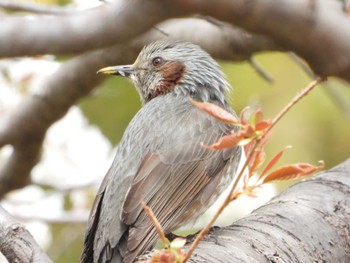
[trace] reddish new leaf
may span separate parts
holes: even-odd
[[[286,180],[297,179],[311,174],[323,168],[324,168],[324,162],[322,161],[321,160],[319,166],[314,166],[310,164],[306,163],[300,163],[289,165],[283,166],[279,168],[267,175],[264,179],[262,183],[263,184],[273,181],[280,180]]]
[[[173,263],[177,262],[177,258],[175,253],[173,251],[169,250],[160,250],[153,254],[153,255],[150,261],[148,262],[153,263]]]
[[[252,140],[254,141],[252,141],[244,146],[244,152],[247,157],[250,156],[251,153],[255,146],[256,142],[257,141]]]
[[[219,141],[214,144],[210,145],[202,145],[205,147],[209,149],[216,150],[221,150],[231,148],[236,146],[244,139],[240,133],[232,133],[228,135],[226,135],[224,136],[219,139]]]
[[[189,100],[196,106],[206,112],[210,115],[219,120],[224,122],[234,124],[238,124],[239,122],[237,118],[231,113],[216,105],[211,103],[205,102],[199,102],[192,99]]]
[[[250,143],[254,138],[252,137],[248,138],[243,138],[239,141],[238,145],[241,146],[245,146],[245,145]]]
[[[291,148],[291,146],[286,146],[284,149],[279,152],[271,159],[262,172],[260,176],[261,177],[268,171],[279,161],[283,154],[286,150]]]
[[[261,109],[257,109],[254,113],[252,117],[253,117],[252,120],[252,122],[256,124],[257,123],[263,120],[263,113]]]
[[[214,150],[221,150],[234,147],[237,146],[243,146],[249,144],[256,136],[256,134],[254,128],[249,124],[245,124],[247,125],[242,126],[240,132],[238,133],[231,132],[231,134],[227,135],[224,136],[219,139],[219,141],[214,144],[207,146],[209,145],[202,145],[205,147]]]
[[[261,149],[256,149],[253,154],[250,162],[249,163],[250,174],[254,174],[260,166],[264,163],[266,159],[266,155],[264,151],[260,148]]]
[[[261,120],[263,121],[258,121],[260,122],[256,123],[255,128],[256,130],[261,131],[268,129],[272,124],[272,121],[270,120]]]
[[[242,126],[240,133],[241,133],[243,138],[251,138],[255,136],[256,134],[254,128],[249,124],[245,124],[247,125]]]
[[[247,112],[249,109],[249,107],[245,107],[244,110],[243,108],[240,114],[240,118],[239,116],[240,120],[240,121],[242,124],[246,124],[248,122],[245,120],[245,116]]]
[[[261,186],[260,185],[251,185],[253,186],[248,186],[244,187],[244,188],[241,194],[244,194],[250,197],[254,198],[258,197],[257,193],[254,191]]]

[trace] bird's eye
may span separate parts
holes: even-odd
[[[158,67],[163,64],[164,61],[163,58],[159,57],[155,57],[152,61],[153,66]]]

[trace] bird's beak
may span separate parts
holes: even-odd
[[[97,70],[97,74],[103,73],[101,74],[115,75],[119,75],[125,77],[127,77],[134,73],[135,69],[134,69],[133,65],[125,65],[121,66],[112,66],[103,68],[98,71]]]

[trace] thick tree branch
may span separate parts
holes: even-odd
[[[3,17],[0,32],[0,57],[31,55],[50,53],[56,54],[60,53],[71,54],[122,43],[134,38],[165,19],[192,14],[208,15],[220,20],[240,26],[251,32],[268,36],[286,50],[291,50],[306,59],[317,73],[324,76],[333,75],[350,81],[350,45],[350,20],[344,11],[341,2],[332,0],[315,1],[285,0],[276,4],[275,0],[235,1],[207,1],[203,0],[183,1],[159,1],[131,0],[109,4],[87,11],[79,12],[60,17],[42,17],[32,20],[28,20],[21,17]],[[18,28],[22,29],[21,34],[14,34]]]
[[[153,29],[149,31],[132,41],[133,46],[137,45],[139,48],[149,43],[159,39],[171,38],[175,40],[188,41],[199,45],[214,57],[217,59],[233,61],[241,61],[250,59],[255,54],[263,51],[282,50],[282,49],[269,39],[261,35],[247,33],[247,32],[239,28],[228,23],[222,22],[209,17],[197,17],[195,18],[171,19],[156,25],[157,30]]]
[[[199,246],[190,262],[243,262],[247,263],[254,262],[266,263],[271,262],[348,262],[350,254],[350,159],[342,164],[332,169],[293,186],[264,206],[254,211],[251,215],[236,222],[231,226],[213,231]]]
[[[37,244],[31,234],[20,224],[11,216],[0,206],[0,252],[6,257],[9,262],[34,263],[50,263],[52,262],[48,257],[41,249]]]
[[[122,43],[146,31],[157,23],[180,14],[172,4],[172,1],[155,0],[151,1],[139,0],[128,0],[126,1],[117,1],[112,4],[106,4],[99,7],[85,11],[81,11],[61,16],[42,16],[35,19],[27,19],[20,16],[14,16],[2,17],[1,21],[0,36],[0,57],[6,57],[23,56],[43,54],[71,54],[78,53]],[[20,35],[17,29],[21,30]]]
[[[316,0],[309,1],[301,0],[282,0],[277,3],[273,0],[263,0],[247,1],[243,0],[233,1],[227,1],[223,0],[215,1],[211,1],[198,0],[188,2],[178,1],[180,8],[185,9],[190,13],[197,12],[205,15],[209,15],[221,20],[229,22],[252,32],[264,35],[272,39],[283,48],[294,51],[308,62],[316,73],[323,76],[327,76],[334,75],[350,82],[350,37],[350,20],[347,14],[343,10],[343,6],[339,1],[327,0],[318,1]]]

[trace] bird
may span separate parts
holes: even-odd
[[[218,63],[205,51],[195,44],[173,40],[158,40],[144,47],[139,54],[133,65],[111,66],[101,69],[98,73],[123,76],[131,80],[140,95],[142,106],[127,127],[116,149],[115,157],[97,193],[90,215],[84,239],[83,250],[80,259],[81,263],[106,262],[134,263],[140,255],[153,248],[158,238],[156,229],[144,211],[142,202],[149,206],[167,235],[180,227],[193,221],[203,214],[235,178],[235,174],[241,155],[241,148],[239,147],[216,151],[203,146],[212,144],[233,131],[238,131],[237,127],[218,120],[194,105],[191,100],[215,104],[234,114],[228,102],[231,87]]]

